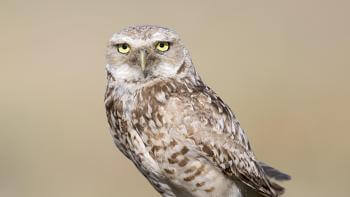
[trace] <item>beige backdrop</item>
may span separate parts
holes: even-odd
[[[152,197],[158,195],[130,162],[117,151],[108,132],[103,100],[105,85],[105,46],[112,33],[130,24],[156,24],[174,28],[182,37],[192,54],[194,63],[204,79],[234,110],[248,134],[258,158],[292,175],[293,181],[282,184],[287,188],[286,197],[307,196],[349,196],[350,158],[349,127],[350,95],[349,80],[350,66],[350,1],[279,1],[242,0],[228,1],[119,1],[38,1],[0,1],[0,93],[0,197],[126,197],[139,196]]]

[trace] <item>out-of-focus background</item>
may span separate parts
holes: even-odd
[[[312,197],[349,196],[350,158],[350,102],[350,1],[277,0],[187,1],[72,1],[68,0],[54,1],[35,1],[1,0],[0,6],[0,197],[88,197],[159,196],[129,161],[116,150],[108,131],[104,108],[105,74],[105,47],[112,33],[132,24],[156,24],[173,28],[180,34],[192,54],[193,60],[205,81],[227,102],[236,113],[248,135],[258,158],[292,175],[293,180],[282,184],[287,188],[286,197],[305,196]]]

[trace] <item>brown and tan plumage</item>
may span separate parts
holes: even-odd
[[[121,152],[131,160],[162,196],[167,197],[173,196],[190,197],[235,197],[258,196],[278,196],[282,194],[284,189],[270,179],[286,180],[290,177],[256,160],[246,136],[235,116],[227,105],[207,86],[203,82],[195,70],[188,52],[175,32],[166,28],[154,26],[131,26],[114,35],[109,42],[107,54],[107,78],[108,82],[105,98],[105,102],[108,120],[115,143]]]

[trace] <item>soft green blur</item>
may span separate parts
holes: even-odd
[[[287,188],[286,197],[306,196],[311,197],[348,196],[350,171],[349,115],[350,107],[350,22],[350,1],[271,0],[191,1],[68,1],[31,1],[1,0],[0,5],[0,111],[0,197],[124,197],[141,196],[150,197],[158,195],[131,163],[117,151],[108,132],[103,100],[105,88],[105,47],[111,34],[130,24],[156,24],[173,28],[178,32],[191,52],[194,62],[203,78],[233,109],[247,132],[258,158],[292,175],[293,180],[282,184]]]

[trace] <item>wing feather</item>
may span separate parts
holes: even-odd
[[[203,84],[192,88],[191,95],[177,94],[178,100],[176,104],[181,113],[181,117],[185,117],[183,123],[189,134],[186,137],[190,142],[195,144],[196,149],[201,156],[210,161],[224,173],[228,176],[243,183],[251,189],[263,196],[279,196],[284,192],[284,188],[270,181],[267,177],[262,167],[258,164],[252,151],[248,140],[244,132],[235,116],[229,107],[208,87]]]

